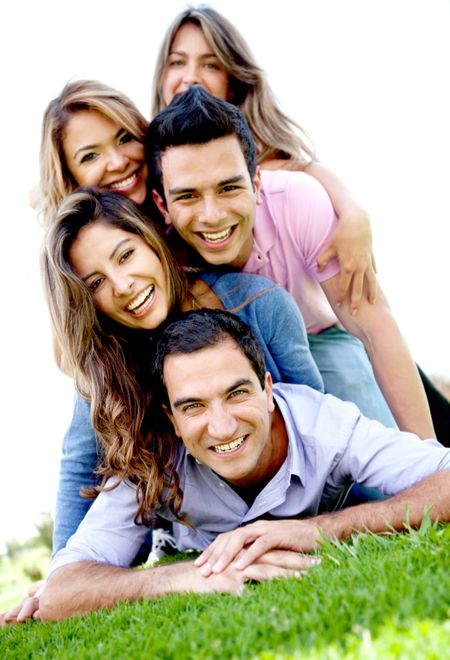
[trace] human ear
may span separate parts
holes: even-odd
[[[268,403],[268,410],[270,413],[274,411],[275,407],[273,396],[273,383],[271,375],[269,372],[266,372],[265,377],[265,384],[264,391],[265,391]]]
[[[163,403],[163,408],[166,414],[170,420],[174,428],[175,433],[177,437],[181,437],[181,435],[177,425],[173,414],[169,408],[164,404]]]
[[[165,225],[172,225],[171,220],[167,208],[166,204],[164,200],[160,194],[154,189],[152,191],[153,202],[154,201],[158,209],[163,216],[165,221]]]

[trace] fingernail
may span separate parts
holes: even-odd
[[[242,559],[238,559],[233,565],[236,569],[240,570],[240,569],[244,568],[244,561]]]
[[[207,577],[211,574],[212,570],[211,571],[211,566],[207,563],[200,568],[200,572],[202,576]]]
[[[220,559],[213,565],[212,570],[215,573],[217,573],[222,571],[224,567],[224,562]]]
[[[351,311],[351,315],[354,316],[358,315],[357,314],[357,309],[352,309]]]
[[[314,565],[318,565],[321,564],[321,559],[319,558],[313,558],[312,560],[312,564]]]

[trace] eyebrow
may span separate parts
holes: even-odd
[[[112,260],[123,245],[128,242],[131,241],[131,238],[126,238],[119,241],[119,242],[114,248],[112,252],[109,257],[109,260]],[[82,278],[82,281],[85,282],[89,279],[94,275],[95,275],[97,271],[95,271],[87,275]]]
[[[223,392],[224,397],[229,394],[233,391],[243,386],[247,386],[254,387],[254,383],[250,380],[245,378],[242,378],[237,381],[231,386]],[[177,409],[184,405],[188,403],[194,403],[202,401],[202,399],[197,397],[191,397],[187,396],[176,400],[173,404],[173,408]]]
[[[96,144],[92,144],[90,145],[86,145],[82,147],[79,148],[75,153],[73,157],[75,159],[79,153],[86,150],[93,149],[97,148],[100,145]],[[118,138],[122,132],[126,131],[125,127],[120,127],[119,129],[114,136],[114,140]]]
[[[220,187],[234,183],[238,183],[246,180],[245,179],[244,175],[240,174],[218,182],[215,187]],[[186,188],[181,187],[177,188],[172,188],[168,190],[169,194],[174,195],[190,192],[194,192],[198,189],[194,188]]]
[[[169,57],[172,55],[180,55],[187,56],[188,53],[186,51],[178,50],[171,50],[169,53]],[[212,52],[207,52],[209,53],[204,53],[200,56],[203,58],[209,58],[213,57],[217,59],[218,59],[218,56]]]

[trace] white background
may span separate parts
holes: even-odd
[[[443,0],[324,0],[266,1],[218,0],[210,3],[239,27],[266,73],[283,108],[310,132],[322,161],[337,172],[371,214],[379,277],[417,362],[429,372],[450,377],[450,357],[447,345],[449,308],[448,284],[450,109],[449,92],[450,38],[450,2]],[[70,78],[96,78],[127,93],[149,118],[151,80],[157,50],[168,23],[187,5],[179,0],[118,2],[114,0],[76,0],[2,3],[1,76],[1,284],[2,312],[1,359],[2,374],[1,413],[0,544],[13,537],[22,539],[33,533],[41,512],[53,510],[61,442],[72,411],[72,384],[53,365],[49,325],[40,285],[38,254],[42,231],[28,203],[28,194],[37,179],[41,119],[46,106]]]

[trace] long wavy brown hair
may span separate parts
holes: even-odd
[[[302,169],[312,160],[316,160],[314,149],[310,140],[305,131],[281,110],[263,71],[258,65],[244,38],[231,22],[215,10],[205,4],[195,8],[189,8],[177,15],[165,34],[158,56],[153,77],[152,112],[153,117],[166,107],[162,91],[164,75],[173,42],[178,32],[183,25],[191,23],[200,27],[208,44],[224,68],[229,77],[230,102],[239,107],[246,119],[255,141],[259,163],[273,159],[287,160],[289,169]]]
[[[182,494],[173,464],[178,440],[170,433],[155,433],[155,428],[161,426],[161,411],[153,406],[152,396],[153,384],[150,369],[154,332],[127,328],[117,323],[96,309],[90,289],[74,272],[69,259],[70,248],[83,226],[99,222],[116,227],[141,237],[155,253],[161,262],[166,280],[171,311],[178,311],[189,295],[187,279],[178,266],[157,226],[147,218],[133,202],[116,193],[81,188],[64,199],[46,233],[42,251],[42,276],[53,328],[60,368],[74,379],[78,393],[91,402],[91,424],[101,439],[102,459],[97,471],[101,478],[99,487],[84,493],[93,496],[103,488],[109,477],[116,477],[116,484],[126,478],[136,485],[139,505],[136,520],[150,525],[152,521],[152,512],[158,504],[164,501],[176,516],[181,505]]]

